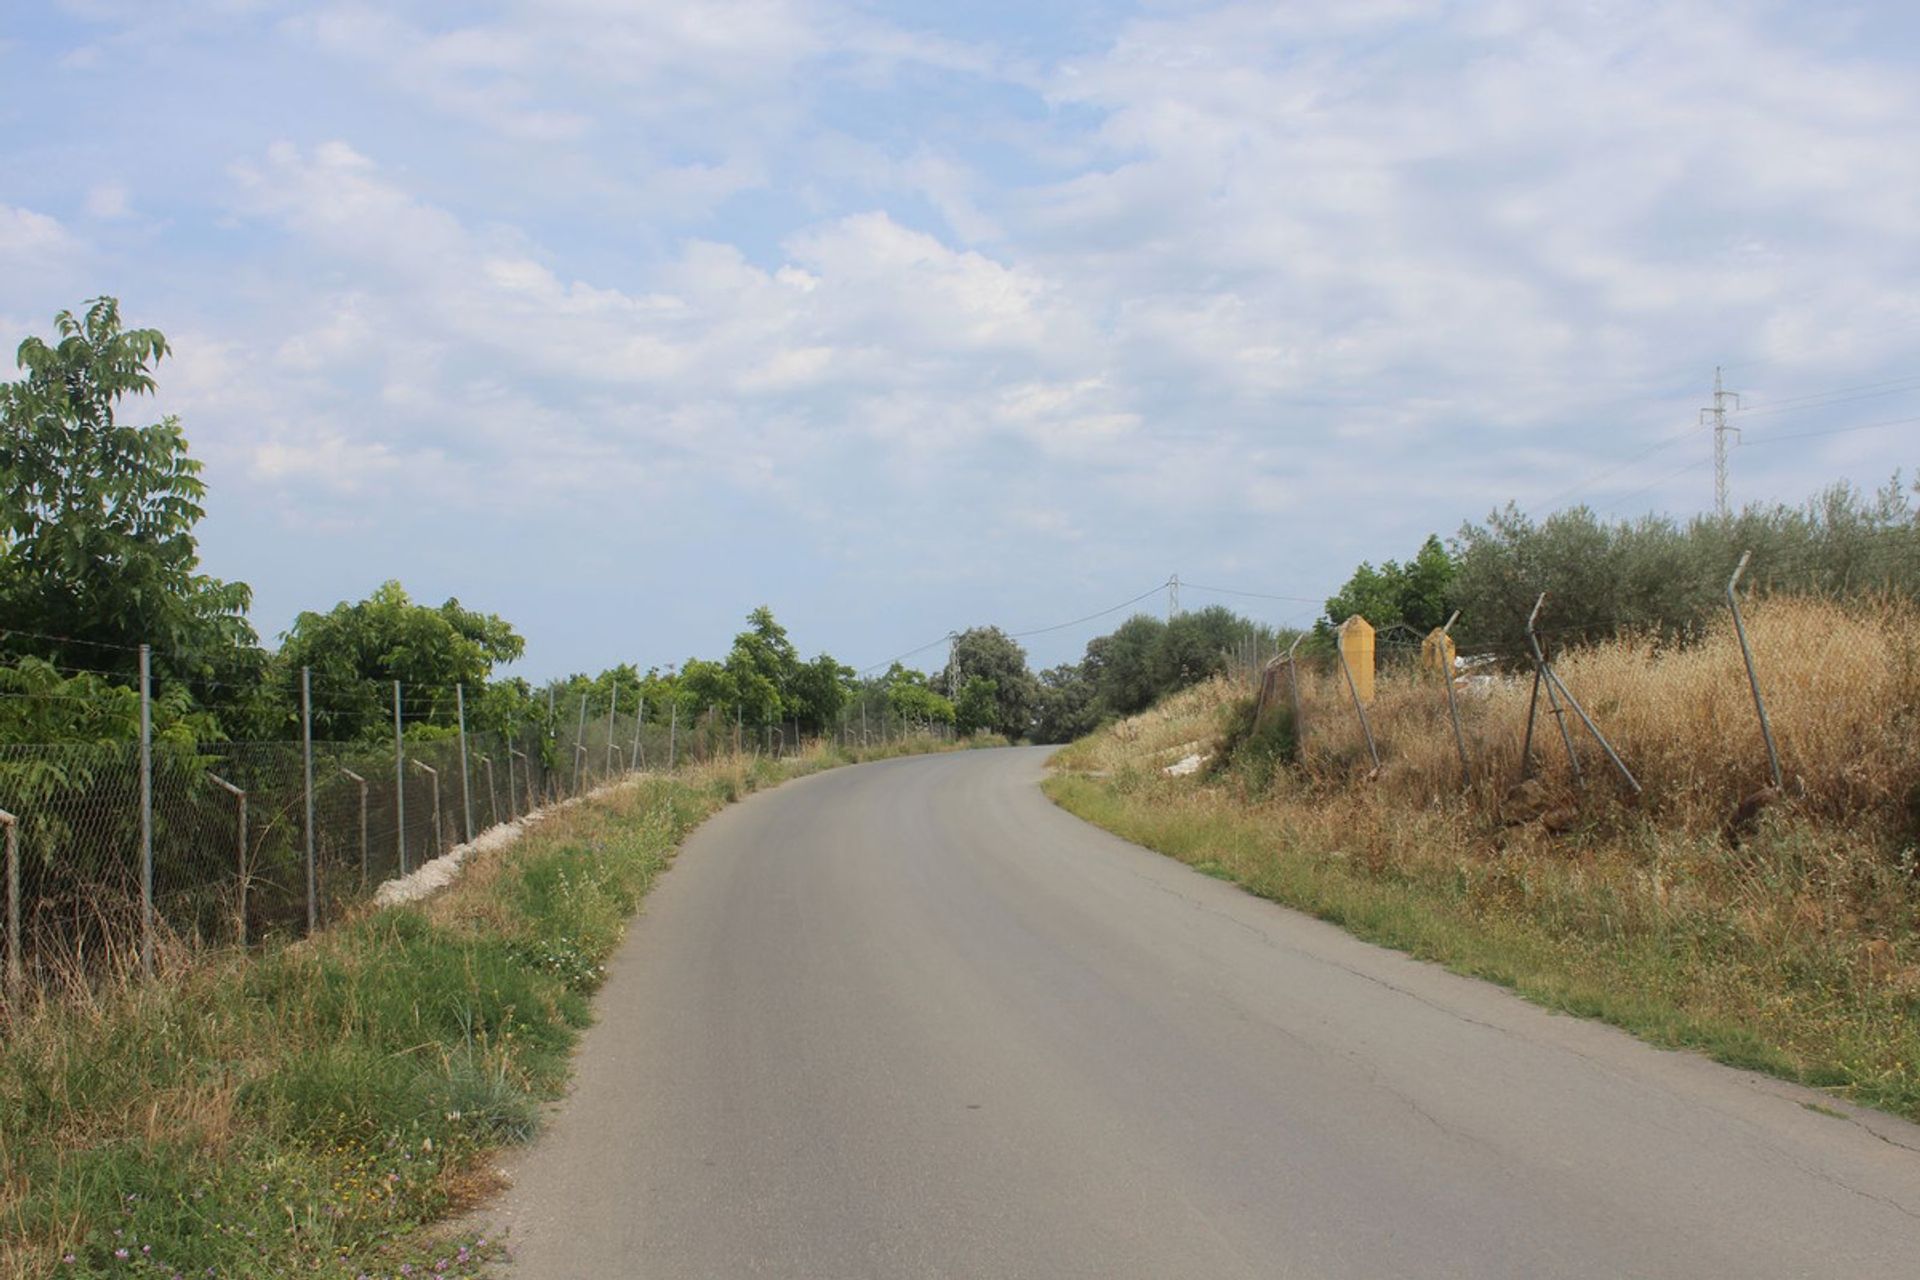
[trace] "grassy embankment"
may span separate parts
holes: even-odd
[[[1627,639],[1569,653],[1555,664],[1646,788],[1632,797],[1590,742],[1581,743],[1586,785],[1574,786],[1554,721],[1544,714],[1536,730],[1537,781],[1521,783],[1520,754],[1529,685],[1497,679],[1460,695],[1474,780],[1466,787],[1437,679],[1384,675],[1371,713],[1384,764],[1377,777],[1332,672],[1304,676],[1304,732],[1296,746],[1286,711],[1254,727],[1244,691],[1216,682],[1106,729],[1061,753],[1047,790],[1062,806],[1119,834],[1376,941],[1508,986],[1539,1004],[1611,1022],[1662,1045],[1693,1048],[1920,1120],[1920,648],[1914,608],[1778,599],[1751,606],[1749,622],[1788,783],[1778,795],[1768,789],[1765,756],[1731,625],[1681,649]],[[1210,753],[1210,767],[1194,777],[1166,777],[1162,766],[1198,750]]]
[[[361,913],[310,941],[250,957],[225,952],[192,957],[160,977],[34,1008],[0,1029],[0,1276],[262,1276],[469,1275],[495,1246],[482,1240],[436,1237],[429,1225],[489,1192],[489,1151],[530,1137],[542,1102],[558,1095],[568,1072],[569,1050],[590,1019],[588,999],[638,902],[687,832],[725,804],[757,789],[851,759],[825,746],[782,762],[746,758],[634,781],[593,802],[564,808],[504,851],[470,861],[461,880],[434,900]],[[925,743],[861,752],[861,760],[934,748]]]

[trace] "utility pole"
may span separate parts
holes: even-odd
[[[1169,625],[1178,614],[1180,609],[1179,602],[1179,577],[1177,572],[1170,576],[1167,584],[1168,594],[1168,619]]]
[[[952,703],[955,699],[956,675],[956,648],[958,636],[957,632],[950,631],[946,637],[949,643],[949,660],[947,668],[947,677],[948,699]]]
[[[1712,407],[1700,410],[1700,420],[1703,426],[1711,419],[1714,433],[1714,462],[1715,508],[1717,516],[1725,520],[1729,515],[1728,484],[1728,433],[1738,438],[1741,429],[1728,426],[1726,402],[1731,399],[1736,410],[1741,406],[1738,393],[1723,389],[1722,368],[1716,365]]]

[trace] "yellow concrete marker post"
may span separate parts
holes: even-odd
[[[1338,643],[1353,685],[1354,696],[1363,705],[1372,703],[1375,693],[1375,629],[1362,617],[1356,614],[1349,618],[1339,630]]]
[[[1451,679],[1454,674],[1457,651],[1454,643],[1444,628],[1435,628],[1422,643],[1420,666],[1444,679]]]

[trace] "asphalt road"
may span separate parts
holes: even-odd
[[[1051,806],[1037,790],[1045,752],[1021,749],[898,760],[822,774],[747,800],[700,829],[653,894],[620,954],[579,1060],[576,1091],[526,1158],[497,1214],[517,1254],[516,1280],[598,1277],[917,1277],[1920,1276],[1920,1128],[1869,1113],[1821,1114],[1820,1096],[1533,1008],[1496,989],[1373,947],[1099,832]]]

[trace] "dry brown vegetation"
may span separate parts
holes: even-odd
[[[1521,752],[1531,680],[1516,673],[1472,680],[1457,691],[1474,781],[1464,786],[1442,684],[1407,667],[1385,670],[1369,714],[1383,763],[1375,773],[1338,668],[1302,672],[1303,734],[1296,751],[1286,710],[1250,729],[1247,685],[1221,682],[1185,693],[1064,752],[1055,798],[1121,833],[1400,946],[1512,984],[1545,1002],[1607,1017],[1664,1042],[1700,1045],[1723,1058],[1838,1087],[1859,1098],[1920,1116],[1920,616],[1911,604],[1776,598],[1747,605],[1747,621],[1787,783],[1776,794],[1731,622],[1682,647],[1630,638],[1555,655],[1554,665],[1645,788],[1633,794],[1570,715],[1586,781],[1575,786],[1557,728],[1543,705],[1535,728],[1533,781],[1522,783]],[[1185,744],[1204,737],[1215,745],[1212,769],[1195,779],[1164,775]]]

